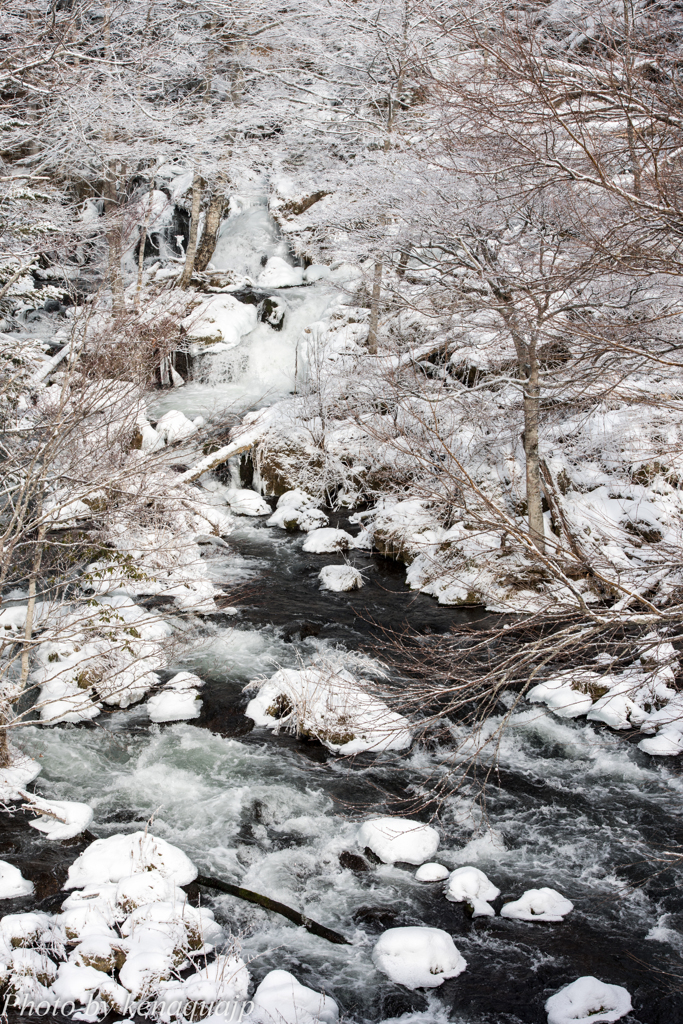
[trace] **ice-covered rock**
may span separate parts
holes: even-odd
[[[163,690],[149,698],[146,705],[151,721],[158,723],[195,719],[201,715],[202,702],[199,698],[199,687],[203,685],[202,680],[194,674],[186,672],[181,672],[168,681]]]
[[[490,881],[484,872],[473,866],[468,866],[459,867],[450,874],[445,891],[446,898],[453,902],[464,902],[472,908],[472,917],[487,916],[495,916],[495,912],[488,902],[495,899],[500,895],[500,890]]]
[[[161,838],[154,837],[148,832],[139,831],[128,835],[115,835],[94,841],[70,866],[67,881],[64,888],[68,889],[117,881],[136,872],[156,870],[164,877],[171,879],[178,885],[190,884],[197,877],[197,869],[183,852]]]
[[[407,720],[366,689],[346,670],[324,665],[314,665],[302,670],[282,669],[266,681],[251,684],[251,688],[258,687],[258,694],[248,703],[245,714],[257,724],[277,731],[283,727],[304,736],[316,738],[331,750],[345,755],[368,751],[401,750],[411,745],[412,737]]]
[[[256,990],[253,997],[253,1009],[248,1018],[256,1024],[323,1024],[336,1024],[339,1016],[338,1006],[332,998],[300,984],[292,974],[283,970],[275,970],[268,973]]]
[[[629,992],[621,986],[605,983],[592,976],[585,976],[564,987],[546,1001],[545,1008],[548,1015],[548,1024],[607,1024],[618,1020],[630,1012],[632,1005]]]
[[[70,801],[48,801],[33,795],[26,794],[26,808],[41,814],[36,820],[29,822],[30,826],[40,831],[49,839],[55,841],[63,841],[74,837],[87,829],[93,819],[93,811],[91,807],[84,803]]]
[[[292,531],[310,532],[326,526],[328,519],[327,515],[317,508],[317,500],[299,489],[286,492],[279,497],[276,509],[267,521],[267,526],[275,526]]]
[[[375,966],[392,980],[412,990],[419,988],[434,988],[440,986],[445,980],[457,977],[466,969],[466,962],[456,947],[451,936],[446,932],[437,928],[415,926],[390,929],[383,933],[373,950],[373,959]]]
[[[176,410],[170,410],[159,419],[156,425],[156,434],[168,444],[186,439],[196,433],[197,427],[193,422],[186,417],[182,411]]]
[[[345,592],[360,589],[363,585],[363,577],[359,570],[349,565],[330,565],[323,568],[319,574],[321,589],[337,592]]]
[[[28,895],[33,892],[34,886],[32,882],[25,879],[18,868],[4,861],[0,861],[0,899],[8,899]]]
[[[531,889],[527,891],[516,901],[507,903],[501,908],[501,916],[512,919],[530,921],[559,922],[574,909],[573,904],[568,899],[552,888],[545,887],[538,889]]]
[[[228,503],[232,511],[239,515],[254,516],[259,516],[271,514],[271,509],[268,503],[258,494],[254,490],[246,489],[231,488],[226,491],[225,496]]]
[[[442,881],[448,877],[450,873],[448,868],[438,863],[431,862],[424,864],[418,868],[415,874],[416,880],[422,882],[435,882]]]
[[[432,858],[436,852],[440,841],[439,833],[432,827],[419,822],[401,818],[380,818],[367,821],[358,829],[357,842],[361,848],[368,847],[383,863],[392,864],[400,862],[416,865],[420,865]]]
[[[329,553],[348,550],[353,541],[352,536],[343,530],[327,527],[309,531],[303,545],[303,550],[309,553]]]

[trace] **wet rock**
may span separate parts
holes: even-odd
[[[343,851],[339,856],[339,862],[342,868],[349,869],[356,872],[365,872],[369,870],[369,866],[365,859],[359,855],[348,851]]]

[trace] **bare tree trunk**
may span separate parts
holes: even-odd
[[[369,354],[377,355],[377,335],[379,315],[379,310],[381,290],[382,264],[380,261],[375,261],[374,275],[370,317],[370,326],[367,343],[367,347]]]
[[[200,243],[197,249],[194,267],[199,271],[204,271],[212,259],[215,250],[218,232],[223,214],[226,206],[226,200],[222,190],[223,181],[217,180],[213,194],[207,209],[203,232]]]
[[[152,184],[148,199],[148,206],[145,218],[144,224],[141,228],[141,234],[139,246],[138,261],[138,270],[135,301],[135,310],[139,310],[141,292],[143,280],[144,262],[144,254],[148,233],[148,229],[152,211],[153,205],[152,201],[153,197],[153,182]]]
[[[197,169],[193,175],[192,197],[192,204],[190,230],[185,264],[179,287],[188,289],[194,271],[197,246],[198,225],[201,208],[203,181]]]
[[[108,250],[109,276],[112,293],[112,309],[114,313],[122,313],[124,309],[124,299],[123,282],[121,270],[121,248],[120,225],[118,221],[118,202],[116,186],[116,161],[109,161],[106,166],[104,186],[104,203],[106,223],[106,234]]]
[[[529,530],[533,543],[541,553],[545,553],[545,532],[542,506],[539,449],[539,415],[540,395],[538,363],[535,353],[531,353],[528,362],[524,368],[526,372],[526,380],[523,403],[524,413],[524,445],[526,465],[526,494]]]

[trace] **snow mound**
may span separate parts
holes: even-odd
[[[495,912],[488,902],[500,895],[500,891],[488,878],[484,872],[473,866],[464,866],[455,870],[450,874],[445,892],[446,898],[453,902],[464,902],[472,908],[472,917],[487,916],[495,916]]]
[[[359,570],[351,566],[345,565],[340,566],[336,565],[330,565],[323,568],[319,574],[319,578],[321,585],[321,589],[337,592],[345,592],[360,589],[363,585],[363,578]]]
[[[545,703],[559,718],[574,718],[586,714],[593,705],[593,699],[589,694],[573,688],[571,684],[572,680],[571,673],[560,675],[537,685],[532,688],[526,696],[529,701],[535,703]],[[595,679],[599,678],[595,673]]]
[[[127,876],[143,871],[157,870],[161,876],[172,880],[178,885],[187,885],[197,877],[197,869],[183,852],[162,839],[142,831],[126,835],[116,835],[93,842],[76,860],[69,868],[68,878],[64,888],[69,889],[118,881]]]
[[[298,286],[302,284],[304,279],[304,268],[292,266],[279,256],[271,256],[267,261],[265,267],[258,277],[256,282],[259,287],[276,288]]]
[[[449,875],[449,869],[439,863],[430,862],[419,867],[415,874],[415,880],[422,882],[435,882],[445,880]]]
[[[200,716],[202,705],[197,687],[203,685],[202,679],[191,673],[181,672],[172,678],[166,685],[163,691],[150,697],[146,705],[151,720],[156,723],[194,719]]]
[[[283,970],[272,970],[264,979],[255,991],[253,998],[253,1009],[248,1019],[259,1024],[334,1024],[338,1021],[339,1013],[337,1004],[332,998],[300,984],[294,976]]]
[[[0,802],[4,803],[21,799],[25,788],[29,784],[40,774],[41,767],[37,762],[14,748],[10,748],[11,763],[7,766],[0,769]]]
[[[604,983],[592,976],[586,976],[578,979],[557,992],[546,1001],[545,1006],[548,1016],[548,1024],[605,1024],[616,1021],[631,1011],[632,1005],[629,992],[623,987]]]
[[[416,865],[421,865],[436,854],[440,839],[438,832],[433,828],[416,821],[400,818],[378,818],[366,822],[358,829],[357,842],[361,848],[368,847],[383,862],[389,864],[400,862]]]
[[[244,1003],[247,999],[250,977],[244,962],[240,957],[233,955],[219,955],[216,959],[182,981],[162,982],[159,987],[159,999],[168,1008],[174,1003],[180,1005],[201,1003],[210,1006],[220,1003]],[[169,1019],[168,1010],[160,1016],[162,1021]]]
[[[0,861],[0,899],[8,899],[31,894],[34,890],[34,886],[32,882],[23,878],[22,874],[18,868],[4,861]]]
[[[327,526],[328,518],[325,513],[316,508],[317,500],[301,490],[293,490],[284,493],[278,500],[276,510],[267,521],[266,525],[275,526],[292,531],[298,530],[308,532]]]
[[[457,977],[466,969],[467,963],[457,949],[450,935],[442,929],[416,926],[390,929],[382,934],[372,953],[375,966],[392,980],[412,990],[419,988],[434,988],[440,986],[445,980]]]
[[[225,494],[226,500],[232,511],[239,515],[252,516],[270,515],[271,509],[267,502],[258,494],[254,491],[249,489],[229,488]]]
[[[544,888],[527,890],[518,900],[505,904],[501,910],[501,917],[519,920],[534,921],[559,922],[574,909],[573,903],[552,888],[542,887]]]
[[[401,750],[409,746],[412,740],[408,720],[393,711],[381,700],[365,690],[348,671],[324,666],[310,667],[302,670],[282,669],[264,682],[250,684],[250,688],[258,687],[258,693],[248,704],[244,713],[258,725],[278,731],[283,727],[304,736],[316,738],[332,751],[347,755],[367,751]]]
[[[221,294],[204,301],[200,301],[193,311],[180,324],[186,329],[189,340],[201,346],[212,345],[212,352],[226,351],[237,346],[243,337],[255,329],[258,322],[256,309],[253,305],[242,303],[229,294]]]
[[[352,536],[343,530],[327,527],[310,531],[303,545],[303,550],[309,553],[330,553],[348,550],[353,542]]]
[[[194,434],[197,430],[197,426],[185,416],[183,412],[178,410],[171,410],[160,418],[156,425],[156,433],[160,437],[168,444],[178,441],[184,440]]]
[[[26,794],[27,807],[41,815],[36,820],[29,822],[30,826],[40,831],[49,839],[53,841],[62,841],[75,837],[87,829],[93,818],[93,809],[88,805],[80,802],[64,801],[48,801],[35,796]]]

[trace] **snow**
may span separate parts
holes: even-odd
[[[495,916],[495,912],[489,901],[496,899],[500,894],[500,890],[490,881],[484,872],[477,868],[469,865],[458,868],[450,874],[445,891],[446,898],[453,902],[464,902],[472,908],[472,917],[489,916]]]
[[[572,687],[571,683],[573,679],[572,673],[552,678],[535,686],[528,692],[527,699],[531,702],[543,702],[558,716],[564,718],[574,718],[586,714],[593,707],[593,700],[590,695]],[[595,674],[596,681],[599,677]]]
[[[177,885],[187,885],[197,877],[197,869],[183,852],[161,838],[157,838],[146,832],[139,831],[128,835],[118,835],[96,840],[76,859],[69,869],[67,882],[63,888],[69,889],[117,881],[139,871],[157,870],[163,877],[173,880]]]
[[[194,434],[197,430],[197,426],[184,415],[184,413],[178,410],[170,410],[159,419],[156,424],[156,434],[168,444],[186,439]],[[143,432],[143,444],[145,441],[145,436]],[[151,436],[148,442],[151,445]]]
[[[345,592],[360,589],[363,585],[363,577],[359,570],[349,565],[330,565],[323,568],[319,574],[321,589],[337,592]]]
[[[151,720],[158,723],[199,718],[203,702],[199,699],[199,687],[203,686],[203,681],[196,675],[186,672],[181,672],[168,681],[163,690],[148,699],[146,706]]]
[[[300,530],[305,532],[316,531],[328,523],[328,518],[325,513],[316,508],[317,502],[315,498],[303,491],[296,489],[283,493],[278,500],[276,510],[267,521],[267,526],[276,526],[290,530]]]
[[[401,750],[409,746],[412,740],[407,720],[389,708],[382,700],[370,693],[345,669],[324,663],[300,670],[282,669],[267,680],[251,683],[249,688],[258,688],[258,693],[248,704],[244,713],[259,725],[278,731],[283,727],[302,735],[315,737],[331,750],[346,755],[367,751]]]
[[[0,769],[0,802],[5,803],[21,799],[25,788],[41,773],[41,767],[39,763],[31,758],[10,746],[10,754],[11,760],[10,764]]]
[[[39,813],[40,817],[33,821],[29,822],[30,826],[43,833],[47,839],[54,841],[62,841],[73,838],[87,829],[93,818],[93,811],[91,807],[84,803],[70,801],[48,801],[33,795],[25,794],[28,808]]]
[[[434,882],[441,881],[447,878],[450,874],[449,869],[442,865],[434,862],[428,862],[419,867],[415,874],[415,880],[422,882]]]
[[[439,833],[432,827],[419,822],[396,817],[373,819],[365,822],[359,829],[356,840],[358,845],[362,848],[368,847],[383,863],[392,864],[399,862],[415,865],[421,865],[435,855],[440,841]]]
[[[16,867],[4,861],[0,861],[0,899],[8,899],[31,894],[34,890],[34,886],[32,882],[23,878],[20,870]]]
[[[302,985],[292,974],[283,970],[272,970],[264,979],[255,991],[253,998],[253,1009],[247,1018],[257,1024],[319,1024],[336,1024],[339,1017],[338,1005],[331,997]]]
[[[252,516],[259,516],[271,514],[271,509],[267,502],[258,494],[254,490],[245,489],[229,488],[225,493],[226,500],[233,512],[239,515]]]
[[[208,1007],[217,1004],[246,1003],[250,978],[244,962],[238,955],[219,955],[213,961],[182,981],[161,982],[158,991],[158,1000],[166,1006],[166,1011],[161,1013],[160,1021],[170,1020],[169,1008],[175,1003],[182,1007],[187,1003],[205,1003]]]
[[[279,256],[270,256],[263,270],[257,279],[256,284],[263,288],[277,288],[297,286],[303,284],[304,272],[303,267],[295,267]]]
[[[345,531],[328,527],[310,531],[303,545],[303,551],[319,554],[347,550],[353,544],[353,537]]]
[[[552,888],[544,887],[539,889],[532,889],[525,891],[519,899],[513,902],[506,903],[501,910],[502,917],[518,920],[531,921],[559,922],[574,909],[573,904],[568,899]]]
[[[592,976],[585,976],[564,987],[546,1001],[545,1006],[548,1016],[548,1024],[607,1024],[618,1020],[630,1012],[632,1005],[629,992],[621,986],[604,983]]]
[[[442,929],[416,926],[390,929],[384,933],[374,947],[372,956],[376,967],[392,980],[411,990],[419,988],[434,988],[440,986],[445,980],[459,976],[466,968],[466,962],[456,947],[451,936]]]
[[[238,345],[243,337],[255,329],[257,325],[257,314],[255,306],[240,302],[229,294],[220,294],[205,300],[199,300],[194,310],[181,321],[181,326],[186,330],[189,340],[195,343],[198,351],[200,346],[211,345],[212,353],[229,350]]]

